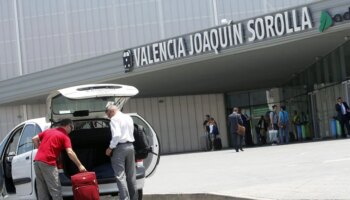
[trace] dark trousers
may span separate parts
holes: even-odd
[[[243,136],[242,136],[237,133],[233,133],[234,144],[234,148],[235,148],[237,152],[239,150],[237,149],[242,149],[242,146]]]
[[[266,144],[266,137],[267,131],[264,129],[259,129],[260,143],[261,144]]]
[[[251,132],[250,126],[245,126],[246,130],[244,138],[245,138],[245,142],[246,146],[254,146],[254,145]]]
[[[256,127],[257,139],[257,143],[261,145],[264,144],[266,144],[266,137],[267,131],[263,128]]]
[[[350,134],[350,129],[349,118],[346,116],[342,116],[340,120],[341,131],[342,133],[342,137],[346,137],[344,126],[344,124],[347,130],[349,136]]]
[[[212,139],[211,141],[211,136],[209,135],[212,135],[208,132],[207,134],[207,138],[209,146],[209,150],[211,150],[213,148]]]

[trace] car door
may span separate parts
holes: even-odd
[[[2,194],[5,194],[3,193],[5,189],[4,188],[5,181],[4,179],[5,175],[4,170],[4,163],[3,165],[4,159],[4,153],[5,147],[9,138],[10,134],[8,134],[2,141],[0,144],[0,191],[2,191],[1,195]]]
[[[19,141],[17,148],[17,152],[12,161],[12,176],[13,180],[16,190],[16,195],[28,195],[32,194],[33,190],[33,183],[34,185],[33,176],[34,171],[33,168],[33,152],[34,146],[32,142],[32,138],[42,130],[34,123],[29,123],[25,125]]]
[[[147,158],[145,159],[144,159],[143,163],[145,167],[146,173],[145,172],[146,177],[148,177],[152,175],[155,171],[160,159],[160,145],[158,137],[156,133],[152,127],[147,121],[137,114],[135,113],[130,113],[129,115],[131,116],[134,122],[135,123],[144,127],[146,135],[147,135],[149,141],[152,148],[152,153],[149,153]]]
[[[8,194],[15,194],[16,190],[13,182],[12,173],[12,163],[13,159],[16,154],[16,150],[18,145],[19,139],[23,129],[23,124],[21,124],[11,131],[4,140],[2,144],[4,149],[1,155],[1,169],[3,173],[4,186],[2,192],[1,190],[2,196],[6,196]]]

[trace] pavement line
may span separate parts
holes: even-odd
[[[350,158],[343,158],[343,159],[329,160],[324,161],[323,163],[327,163],[336,162],[346,161],[350,160]]]

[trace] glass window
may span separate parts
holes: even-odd
[[[314,70],[316,65],[314,63],[312,66],[307,69],[306,74],[306,79],[308,91],[313,91],[314,89],[314,85],[316,80],[315,79],[315,70]]]
[[[107,103],[111,101],[114,102],[116,97],[103,97],[99,98],[81,99],[69,99],[65,97],[62,95],[58,95],[52,99],[52,109],[54,114],[69,114],[73,113],[77,111],[87,110],[91,112],[105,111],[105,107]],[[115,103],[118,105],[128,100],[129,98],[118,97],[119,100]]]
[[[324,75],[323,65],[322,64],[322,60],[320,60],[316,62],[315,67],[314,69],[313,69],[316,75],[316,79],[317,87],[321,84],[324,83],[325,80]]]
[[[339,48],[337,49],[331,53],[331,58],[330,71],[332,71],[332,78],[333,82],[340,82],[342,80],[341,75],[342,72],[341,65],[340,49]]]
[[[250,105],[250,101],[249,94],[248,92],[244,93],[234,93],[230,94],[230,92],[227,97],[227,106],[228,108],[239,107],[248,107]]]
[[[259,90],[261,91],[256,91],[252,92],[249,94],[250,100],[250,104],[255,105],[265,105],[267,104],[266,91],[267,90]]]
[[[324,76],[324,79],[322,83],[328,84],[332,82],[332,71],[330,71],[330,62],[331,58],[329,55],[327,56],[323,59],[321,63]]]
[[[345,66],[346,70],[346,77],[350,77],[350,42],[347,42],[344,46],[343,50],[345,63],[346,67]]]
[[[16,155],[16,151],[19,139],[20,136],[23,129],[23,127],[19,127],[21,128],[16,129],[12,135],[12,139],[11,137],[6,153],[6,157],[7,156],[11,153],[12,155],[10,156],[12,156]]]
[[[25,127],[18,145],[18,148],[17,155],[19,155],[26,152],[33,150],[33,147],[32,138],[36,135],[41,132],[41,131],[40,127],[34,125],[34,124],[30,124],[26,126]]]
[[[6,136],[2,141],[0,144],[0,155],[2,155],[4,147],[5,147],[6,143],[6,142],[8,139],[10,135],[9,133],[7,136],[6,134]]]

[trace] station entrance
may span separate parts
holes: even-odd
[[[342,138],[342,132],[335,108],[338,97],[342,97],[345,102],[349,103],[350,97],[350,42],[347,41],[323,57],[319,57],[302,71],[298,73],[294,73],[291,78],[283,83],[279,84],[277,88],[253,90],[242,92],[225,93],[227,115],[231,113],[233,107],[237,107],[241,108],[243,114],[249,115],[249,126],[254,144],[259,144],[256,128],[258,121],[274,104],[277,105],[279,111],[280,105],[285,105],[289,114],[289,123],[290,121],[289,132],[290,138],[297,137],[298,125],[302,132],[302,141],[337,138]],[[298,122],[295,120],[298,115]]]

